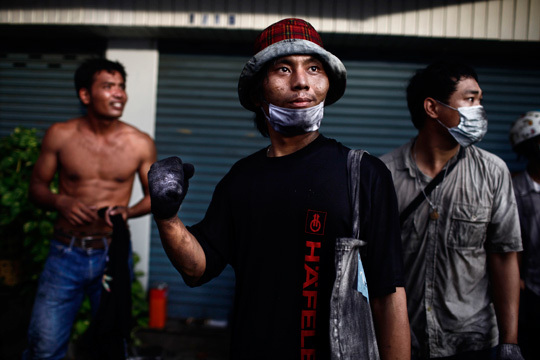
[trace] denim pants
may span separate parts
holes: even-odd
[[[104,238],[106,249],[84,249],[70,245],[69,246],[52,239],[49,254],[40,278],[28,332],[28,348],[23,355],[23,359],[63,359],[67,351],[71,330],[85,294],[89,296],[93,316],[97,312],[102,285],[102,280],[107,258],[107,244]]]

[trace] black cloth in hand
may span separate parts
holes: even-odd
[[[519,345],[515,344],[499,344],[497,351],[497,360],[524,360],[524,359],[521,353]]]
[[[156,219],[167,219],[176,215],[188,189],[188,180],[194,175],[194,168],[192,164],[184,164],[180,158],[176,157],[169,157],[153,164],[148,173],[149,188],[151,200],[151,210]]]
[[[83,335],[75,358],[81,360],[122,360],[127,358],[127,344],[130,339],[130,333],[134,325],[132,317],[132,299],[131,290],[132,278],[129,260],[131,245],[130,233],[126,223],[119,213],[110,217],[113,224],[112,240],[108,249],[108,258],[103,281],[107,282],[109,278],[108,287],[103,288],[101,293],[99,307],[87,330]],[[98,211],[98,215],[103,218],[107,208],[103,208]]]

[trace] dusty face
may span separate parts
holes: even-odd
[[[304,55],[292,55],[277,59],[274,63],[270,65],[266,78],[263,84],[263,94],[266,102],[281,107],[295,109],[307,108],[318,105],[325,99],[329,89],[329,80],[322,64],[318,59],[312,56]],[[263,106],[267,114],[268,112],[268,105],[264,103],[259,105]]]
[[[108,119],[116,119],[121,117],[127,100],[127,95],[125,89],[125,82],[121,74],[117,72],[110,73],[103,70],[94,75],[94,80],[90,90],[82,88],[80,92],[81,101],[87,106],[88,113],[96,117]]]
[[[481,105],[482,95],[482,91],[476,80],[472,78],[462,78],[458,83],[455,92],[450,97],[448,101],[448,105],[456,109],[462,107],[467,107]],[[460,122],[460,116],[458,112],[452,109],[441,106],[439,120],[449,128],[458,126]]]

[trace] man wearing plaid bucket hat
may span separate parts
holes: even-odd
[[[187,229],[176,215],[188,188],[188,180],[193,174],[193,167],[174,156],[155,163],[149,173],[152,208],[165,251],[188,285],[199,286],[219,275],[228,263],[234,268],[236,279],[235,304],[232,319],[231,359],[365,359],[410,357],[410,335],[406,308],[400,235],[396,197],[389,172],[381,161],[366,153],[357,159],[349,155],[358,153],[318,133],[325,107],[337,101],[345,93],[346,69],[338,58],[324,49],[320,36],[310,24],[300,19],[285,19],[270,26],[259,35],[255,43],[255,54],[246,64],[240,76],[238,90],[240,102],[247,109],[256,113],[255,123],[262,135],[270,138],[270,145],[237,162],[217,186],[204,220]],[[347,170],[352,158],[361,166],[361,174]],[[359,194],[359,208],[353,207],[352,193]]]

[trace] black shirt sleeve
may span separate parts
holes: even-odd
[[[404,271],[397,199],[391,174],[383,162],[377,158],[366,153],[362,158],[361,167],[361,213],[361,239],[368,242],[365,263],[365,270],[370,296],[375,297],[383,296],[395,292],[396,287],[404,287]]]
[[[227,181],[227,176],[220,181],[216,187],[210,204],[202,221],[187,228],[195,237],[202,247],[206,257],[206,268],[204,274],[194,286],[200,286],[218,276],[230,262],[230,247],[232,227],[231,213],[227,199],[227,195],[225,190]]]

